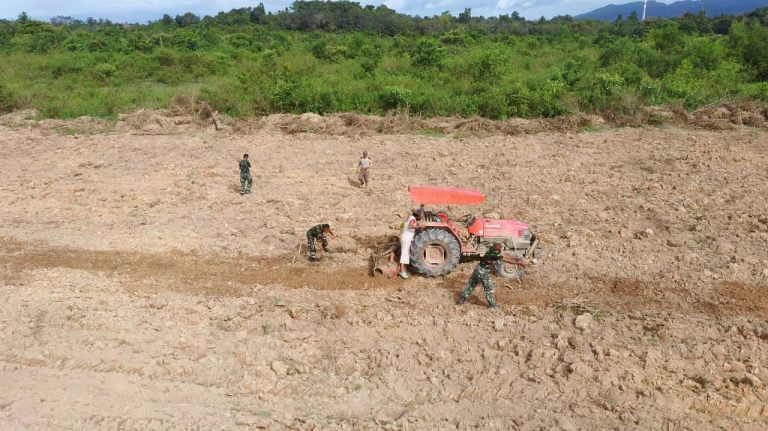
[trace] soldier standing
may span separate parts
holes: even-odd
[[[319,241],[323,252],[328,252],[328,240],[326,235],[335,236],[329,224],[319,224],[309,229],[306,234],[307,238],[308,251],[310,260],[319,260],[316,250],[316,242]]]
[[[240,194],[250,193],[252,185],[252,178],[250,174],[250,169],[251,165],[249,161],[249,156],[247,153],[243,155],[243,159],[239,161],[240,179]]]
[[[471,275],[467,285],[460,295],[458,302],[460,304],[464,304],[472,293],[478,284],[482,284],[489,308],[496,308],[496,302],[494,298],[494,287],[490,278],[491,268],[495,262],[500,260],[507,263],[517,263],[517,261],[502,255],[502,251],[503,247],[501,243],[496,242],[483,256]]]

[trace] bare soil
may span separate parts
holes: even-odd
[[[217,133],[204,119],[146,111],[125,116],[115,125],[88,119],[39,122],[20,112],[0,119],[0,429],[563,429],[767,429],[768,414],[768,130],[755,118],[717,108],[727,127],[704,129],[681,127],[608,128],[597,121],[578,119],[534,127],[529,123],[487,123],[480,120],[407,120],[339,115],[332,118],[275,116],[247,124],[224,119],[225,129]],[[494,278],[500,309],[487,311],[481,290],[463,307],[454,302],[475,264],[466,262],[447,278],[396,280],[370,276],[369,255],[394,234],[410,207],[406,187],[413,183],[472,187],[485,191],[489,201],[480,207],[448,208],[456,217],[468,212],[525,220],[544,241],[545,255],[520,283]],[[308,227],[328,221],[338,235],[321,263],[309,263],[299,248]],[[363,149],[369,150],[374,164],[370,190],[357,189],[348,180]],[[236,162],[245,151],[251,154],[254,193],[240,197]]]

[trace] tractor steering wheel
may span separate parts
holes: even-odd
[[[475,217],[473,214],[465,214],[458,218],[457,221],[464,223],[468,225],[469,225],[474,221]]]

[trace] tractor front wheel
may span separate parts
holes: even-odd
[[[412,243],[410,249],[410,264],[420,273],[428,277],[437,277],[445,275],[451,272],[458,264],[460,257],[460,248],[459,243],[455,237],[447,231],[438,229],[426,229],[417,234]]]
[[[522,265],[506,263],[498,260],[495,267],[497,275],[498,275],[504,278],[517,280],[521,282],[525,274],[525,269]]]

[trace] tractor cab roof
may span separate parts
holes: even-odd
[[[473,205],[482,204],[485,200],[485,195],[481,192],[476,190],[460,188],[438,186],[410,185],[408,188],[411,200],[417,204],[432,205]]]

